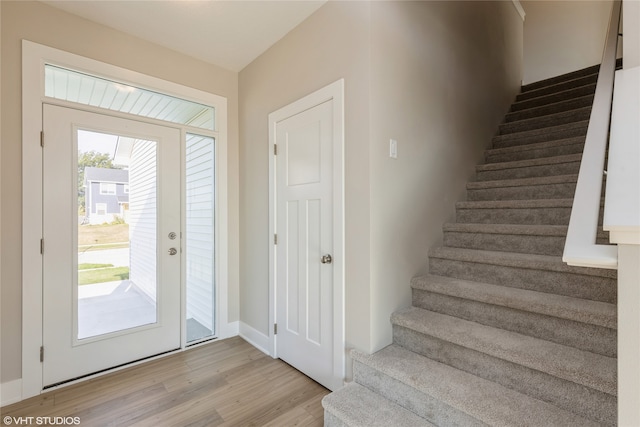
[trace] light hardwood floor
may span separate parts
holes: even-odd
[[[148,426],[152,427],[177,426],[323,426],[323,414],[321,400],[329,391],[282,361],[273,359],[258,350],[240,338],[236,337],[202,346],[44,394],[1,409],[2,417],[79,417],[82,426]]]

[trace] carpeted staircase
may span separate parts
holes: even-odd
[[[477,166],[476,180],[467,184],[467,200],[456,204],[456,223],[444,224],[444,245],[429,252],[429,275],[412,279],[413,306],[392,314],[393,344],[372,355],[352,351],[354,381],[324,398],[325,426],[569,426],[616,425],[616,271],[569,267],[561,259],[599,66],[595,66],[523,87],[486,155],[486,164]],[[602,244],[608,240],[602,231],[598,236]]]

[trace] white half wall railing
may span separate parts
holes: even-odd
[[[599,73],[596,86],[592,110],[586,136],[585,144],[572,208],[563,257],[563,261],[573,266],[617,269],[618,261],[617,249],[616,245],[602,245],[596,243],[602,191],[602,183],[605,172],[604,168],[609,135],[615,73],[618,33],[620,20],[621,0],[614,0]]]
[[[617,244],[618,256],[617,286],[618,292],[618,319],[617,324],[618,340],[618,426],[640,426],[640,339],[640,119],[640,65],[633,68],[617,71],[612,116],[606,196],[606,201],[603,225],[604,229],[610,232],[610,242]]]

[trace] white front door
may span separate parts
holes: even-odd
[[[180,130],[51,105],[43,105],[43,126],[45,138],[43,168],[43,236],[43,385],[47,387],[180,347],[180,267]]]
[[[341,265],[341,242],[335,242],[336,218],[340,221],[340,216],[335,216],[334,195],[336,188],[336,168],[340,171],[340,165],[334,165],[335,151],[342,149],[336,130],[336,99],[326,99],[314,104],[312,96],[312,106],[302,105],[271,114],[272,133],[278,148],[275,158],[275,202],[277,243],[275,247],[276,271],[276,355],[331,390],[342,384],[342,375],[339,354],[343,353],[340,329],[342,312],[341,301],[341,289],[335,290],[336,261]]]

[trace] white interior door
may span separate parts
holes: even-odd
[[[278,154],[276,158],[276,202],[277,222],[276,226],[278,241],[276,246],[277,272],[276,280],[277,344],[277,356],[327,387],[334,388],[334,357],[333,254],[334,247],[333,236],[333,102],[329,100],[277,122],[275,132]]]
[[[180,347],[180,267],[180,130],[51,105],[43,105],[43,126],[45,138],[43,168],[43,236],[43,321],[43,383],[46,387]],[[85,163],[92,166],[83,169]]]

